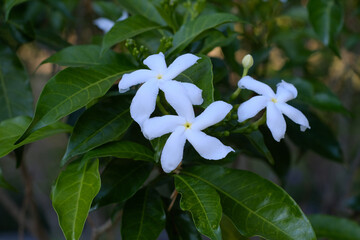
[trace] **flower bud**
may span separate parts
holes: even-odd
[[[242,60],[242,64],[245,69],[248,69],[252,67],[253,65],[253,57],[249,54],[247,54]]]

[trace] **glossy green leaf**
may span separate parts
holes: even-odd
[[[129,127],[133,121],[130,115],[130,99],[124,96],[117,96],[104,99],[88,109],[80,116],[75,125],[71,136],[70,137],[66,152],[61,162],[64,164],[71,158],[77,155],[87,152],[92,149],[101,145],[118,139]]]
[[[4,156],[23,145],[31,143],[59,133],[71,132],[72,127],[66,124],[61,122],[57,122],[33,132],[26,140],[18,144],[15,144],[16,140],[21,136],[29,125],[31,121],[31,117],[22,116],[10,119],[0,122],[0,157]]]
[[[220,224],[221,228],[222,238],[226,240],[247,240],[249,239],[241,235],[237,229],[231,221],[226,215],[223,215]]]
[[[116,68],[109,66],[98,66],[85,69],[86,68],[67,68],[51,78],[44,88],[40,96],[38,101],[34,118],[30,126],[17,142],[19,142],[23,140],[36,130],[57,121],[63,117],[77,110],[91,102],[91,101],[104,95],[117,79],[123,74],[129,71],[133,68],[129,63],[124,62],[124,65],[120,65]]]
[[[147,188],[139,191],[131,198],[125,204],[122,218],[122,222],[121,231],[122,239],[127,240],[156,240],[161,232],[165,226],[165,212],[163,206],[162,200],[159,194],[154,190]]]
[[[13,7],[29,0],[5,0],[5,7],[4,5],[5,13],[5,21],[7,21],[9,17],[9,15]]]
[[[170,212],[167,212],[166,221],[166,229],[169,239],[170,240],[202,240],[201,236],[194,225],[193,221],[189,213],[187,212],[182,211],[173,207]]]
[[[86,159],[105,157],[127,158],[130,159],[146,161],[153,162],[154,160],[154,153],[148,148],[140,144],[134,142],[124,141],[118,142],[113,142],[105,144],[86,153],[84,157]]]
[[[357,222],[349,220],[350,219],[341,218],[333,216],[317,214],[308,216],[311,223],[318,238],[325,238],[329,240],[356,240],[360,239],[360,226]]]
[[[132,16],[122,21],[116,22],[114,26],[111,29],[104,37],[102,45],[102,55],[108,49],[114,45],[123,41],[129,38],[131,38],[145,32],[161,27],[160,25],[149,20],[141,16],[137,15],[138,16]]]
[[[246,135],[245,133],[245,135],[251,143],[259,152],[263,154],[269,162],[269,163],[274,164],[274,160],[272,155],[265,143],[264,138],[261,132],[259,131],[254,131]]]
[[[191,212],[195,225],[199,232],[213,240],[222,239],[221,237],[220,222],[222,214],[222,211],[220,203],[220,198],[215,189],[207,184],[192,177],[184,175],[175,175],[175,183],[176,189],[181,195],[180,206],[182,210]]]
[[[307,129],[304,133],[300,131],[300,127],[292,122],[288,121],[288,126],[287,133],[293,142],[297,144],[300,147],[306,149],[310,149],[319,154],[327,158],[336,162],[343,162],[343,156],[341,147],[333,132],[331,128],[317,116],[313,113],[309,111],[302,111],[309,121],[311,129]]]
[[[16,190],[12,185],[7,182],[3,176],[1,166],[0,168],[0,188],[4,188],[9,190],[16,191]]]
[[[168,54],[172,54],[177,53],[181,51],[188,45],[198,36],[205,31],[218,26],[222,24],[232,22],[236,22],[240,20],[237,17],[231,14],[225,13],[216,13],[209,15],[202,15],[192,21],[187,22],[186,24],[182,25],[178,32],[175,33],[173,41],[173,46],[168,52]]]
[[[296,240],[300,239],[307,240],[312,240],[317,239],[309,222],[299,207],[291,197],[282,189],[273,183],[260,177],[253,173],[247,171],[241,170],[230,169],[219,166],[202,165],[189,170],[183,169],[182,174],[189,176],[208,184],[217,190],[220,195],[223,211],[231,220],[238,229],[242,235],[248,237],[258,235],[270,240]]]
[[[126,160],[127,159],[116,159],[109,163],[108,165],[101,175],[102,183],[101,189],[99,193],[96,197],[94,201],[95,207],[100,207],[112,203],[120,203],[128,199],[134,195],[141,187],[145,181],[148,177],[153,167],[153,164],[146,162]]]
[[[93,66],[105,64],[111,65],[116,59],[116,54],[111,51],[105,52],[107,53],[100,57],[101,47],[97,45],[77,45],[75,46],[70,46],[54,54],[42,62],[42,64],[49,63],[54,63],[63,66],[79,67],[84,66]]]
[[[53,206],[58,216],[59,223],[66,239],[69,240],[76,240],[80,238],[92,201],[99,191],[100,187],[99,161],[88,161],[83,165],[78,161],[71,163],[65,170],[60,173],[52,190],[52,194],[51,194]]]
[[[157,164],[160,160],[161,154],[167,140],[169,136],[169,134],[167,134],[160,137],[154,139],[150,141],[151,144],[155,152],[154,156],[154,160]]]
[[[120,0],[119,3],[128,11],[134,15],[140,15],[146,18],[145,22],[146,21],[152,21],[162,25],[166,24],[160,14],[151,0]]]
[[[0,45],[0,105],[2,106],[0,109],[0,121],[22,115],[31,116],[33,115],[33,98],[31,89],[29,79],[25,70],[23,66],[15,53],[9,48],[1,44]]]
[[[324,45],[329,46],[333,48],[336,46],[335,42],[338,34],[341,30],[343,25],[344,19],[344,11],[342,5],[336,0],[310,0],[307,5],[310,23],[320,39],[324,44]]]
[[[209,105],[214,101],[214,94],[213,77],[212,64],[210,58],[204,55],[199,55],[200,59],[191,67],[177,76],[176,79],[178,81],[189,82],[194,84],[204,91],[202,91],[202,96],[204,100],[202,107],[206,108]]]

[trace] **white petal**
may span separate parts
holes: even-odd
[[[166,72],[165,77],[167,79],[172,80],[178,75],[185,70],[195,64],[198,59],[200,59],[200,58],[192,54],[189,54],[189,53],[180,56],[174,60],[172,64],[170,64]]]
[[[281,112],[276,106],[273,102],[268,102],[266,114],[267,125],[271,132],[274,139],[279,142],[284,137],[286,129],[286,123],[284,118]]]
[[[194,84],[190,83],[183,82],[180,84],[184,87],[187,94],[190,99],[191,103],[194,105],[201,105],[203,102],[202,94],[202,90],[199,88]]]
[[[162,81],[159,86],[160,89],[164,92],[166,100],[175,110],[178,114],[178,115],[183,117],[188,121],[192,122],[194,118],[194,113],[192,104],[189,98],[180,82],[174,81],[169,81],[171,80],[167,81]]]
[[[267,85],[261,82],[256,80],[249,76],[245,76],[238,82],[238,86],[239,88],[243,88],[251,90],[261,95],[267,96],[267,97],[271,98],[275,97],[275,94],[271,88]]]
[[[165,61],[165,57],[163,53],[161,51],[159,54],[155,54],[151,55],[144,60],[143,63],[148,66],[151,70],[153,70],[157,72],[157,74],[163,74],[166,72],[167,66]]]
[[[247,101],[241,104],[238,109],[238,121],[241,122],[253,117],[258,113],[264,108],[266,107],[269,100],[267,97],[261,96],[255,96],[253,97]]]
[[[303,113],[297,109],[285,103],[278,103],[277,106],[282,113],[291,119],[291,120],[300,125],[300,127],[301,131],[305,131],[308,127],[310,129],[309,123],[307,119]]]
[[[282,80],[282,82],[278,84],[277,83],[277,87],[276,98],[278,102],[286,102],[297,97],[298,92],[294,85],[286,82]]]
[[[155,73],[150,70],[142,69],[141,70],[137,70],[129,74],[124,74],[118,85],[120,93],[125,92],[132,86],[145,82],[155,77]]]
[[[182,160],[183,156],[183,151],[186,140],[186,138],[184,134],[184,128],[179,127],[170,135],[166,142],[161,155],[161,164],[164,171],[164,172],[168,173],[174,170],[179,165]]]
[[[151,118],[145,121],[144,121],[142,129],[144,136],[150,140],[161,136],[174,131],[178,126],[182,126],[186,123],[185,119],[179,116],[170,115],[166,115],[164,116]]]
[[[203,132],[191,129],[185,131],[185,135],[187,139],[192,145],[199,154],[204,158],[211,160],[218,160],[224,158],[229,152],[234,151],[232,148],[221,143],[221,141],[214,137],[207,135]]]
[[[139,88],[132,101],[130,108],[130,113],[132,118],[141,126],[145,120],[147,120],[155,109],[157,95],[158,93],[158,85],[156,80],[150,80],[145,83]]]
[[[122,12],[122,16],[118,19],[116,20],[118,21],[122,21],[128,18],[129,16],[128,12],[124,10]]]
[[[219,122],[225,118],[232,108],[232,105],[222,101],[217,101],[212,103],[200,114],[200,115],[196,117],[191,127],[192,129],[201,130],[202,130]]]
[[[94,25],[95,25],[105,33],[106,33],[113,27],[115,23],[112,21],[106,18],[99,18],[93,21]]]

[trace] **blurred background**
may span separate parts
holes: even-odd
[[[252,171],[282,186],[295,200],[306,214],[323,213],[345,217],[359,221],[360,205],[360,55],[360,0],[331,1],[335,6],[331,15],[334,22],[330,27],[334,28],[333,35],[326,41],[319,36],[309,13],[308,1],[302,0],[287,1],[269,0],[199,1],[178,1],[181,8],[188,9],[201,8],[202,13],[210,13],[215,9],[236,14],[243,22],[235,24],[233,40],[227,44],[209,51],[208,55],[214,58],[214,72],[228,79],[229,84],[233,90],[242,73],[241,60],[248,52],[254,57],[255,65],[248,73],[253,77],[273,85],[282,79],[293,83],[299,91],[299,99],[306,104],[303,110],[308,117],[311,125],[317,125],[319,138],[315,139],[298,131],[290,131],[295,127],[289,123],[288,137],[278,145],[270,138],[265,139],[267,144],[271,146],[272,155],[281,161],[281,167],[276,170],[259,157],[250,153],[241,155],[233,164],[238,168]],[[10,45],[24,66],[30,81],[35,104],[46,82],[62,68],[56,65],[41,63],[55,52],[72,44],[100,44],[104,32],[94,24],[94,20],[102,17],[115,21],[125,13],[121,0],[114,1],[66,0],[36,0],[22,3],[13,8],[7,22],[0,20],[0,55],[4,56],[7,50],[2,43]],[[31,221],[38,221],[38,231],[43,232],[44,239],[63,239],[56,215],[52,207],[49,195],[53,184],[60,170],[59,163],[66,149],[68,134],[59,134],[26,146],[23,150],[25,154],[24,163],[20,168],[16,168],[16,154],[12,153],[0,159],[0,167],[6,180],[11,183],[16,190],[12,191],[0,189],[0,240],[33,239],[26,225]],[[90,213],[82,239],[89,239],[99,227],[106,223],[108,213],[106,209]],[[119,239],[120,232],[118,223],[99,239]],[[317,113],[317,116],[308,115],[308,108]],[[221,64],[226,64],[226,72],[221,71]],[[124,45],[119,45],[116,50],[124,51]],[[164,232],[159,239],[167,239]],[[2,7],[6,1],[0,1]]]

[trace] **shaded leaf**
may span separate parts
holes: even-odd
[[[80,116],[75,125],[71,136],[70,137],[66,152],[61,162],[63,164],[65,164],[67,160],[77,155],[87,152],[92,149],[108,142],[118,139],[129,127],[133,121],[130,115],[129,109],[130,105],[130,100],[124,96],[113,97],[104,99],[88,109]]]
[[[194,225],[193,221],[189,213],[176,209],[173,207],[171,211],[167,212],[166,221],[166,229],[168,236],[170,240],[202,240],[201,236]]]
[[[355,240],[360,239],[360,226],[357,222],[349,220],[350,219],[341,218],[333,216],[317,214],[308,216],[311,223],[318,238],[325,238],[329,240]]]
[[[90,103],[91,101],[104,95],[117,79],[123,74],[131,70],[132,66],[125,61],[124,65],[120,65],[115,68],[108,66],[98,66],[85,69],[86,68],[67,68],[51,78],[44,88],[37,103],[35,115],[31,124],[18,141],[19,142],[23,140],[36,130],[52,123]]]
[[[203,165],[187,170],[183,170],[182,174],[187,175],[204,182],[216,189],[220,195],[223,211],[231,220],[238,229],[242,235],[248,237],[258,235],[270,240],[272,239],[276,240],[289,239],[295,240],[299,239],[310,240],[316,239],[315,235],[309,222],[299,207],[291,197],[281,188],[269,181],[264,179],[253,173],[247,171],[230,169],[219,166],[211,166]]]
[[[165,212],[163,208],[163,204],[160,195],[155,191],[149,188],[147,188],[139,191],[131,198],[125,203],[122,219],[122,224],[121,229],[122,239],[127,240],[127,239],[132,240],[136,239],[149,240],[156,240],[161,232],[165,226]]]
[[[5,13],[5,21],[7,21],[9,17],[9,15],[13,7],[15,7],[15,6],[27,1],[28,0],[5,0],[5,7],[4,5]]]
[[[16,191],[16,190],[12,185],[7,182],[3,176],[1,167],[0,170],[0,188],[4,188],[9,190]]]
[[[222,213],[220,202],[220,198],[216,191],[210,186],[203,182],[191,177],[184,175],[175,175],[175,183],[176,189],[181,195],[180,206],[182,210],[191,212],[195,225],[199,232],[211,239],[221,239],[221,232],[219,224],[221,219]]]
[[[246,134],[245,135],[252,144],[259,152],[263,154],[269,162],[269,163],[274,164],[274,160],[272,155],[265,143],[264,138],[261,132],[257,130],[250,133]]]
[[[145,181],[148,177],[154,165],[148,162],[132,161],[124,159],[116,159],[109,163],[108,165],[101,175],[102,184],[101,189],[99,193],[96,197],[94,201],[94,207],[100,207],[112,203],[120,203],[128,199],[134,195],[141,187]]]
[[[112,142],[101,146],[90,151],[85,154],[84,158],[87,159],[105,157],[127,158],[130,159],[146,161],[153,162],[154,160],[154,154],[151,150],[144,146],[134,142],[124,141],[118,142]]]
[[[186,24],[182,25],[178,32],[175,33],[173,41],[173,46],[168,52],[168,54],[174,54],[179,52],[192,42],[195,38],[205,31],[218,26],[225,23],[240,21],[237,17],[231,14],[225,13],[215,13],[210,15],[202,15],[192,21],[187,22]]]
[[[0,121],[22,115],[31,116],[33,115],[33,98],[31,90],[30,85],[29,79],[25,70],[23,66],[15,53],[9,48],[5,46],[0,44],[0,105],[2,106],[0,110]]]
[[[194,65],[183,72],[176,77],[176,80],[186,82],[192,83],[199,87],[202,91],[202,96],[204,100],[203,104],[201,105],[204,109],[214,101],[214,96],[213,77],[212,64],[210,58],[204,55],[199,55],[200,59]]]
[[[249,239],[241,235],[237,229],[231,221],[226,215],[223,215],[220,224],[221,228],[222,238],[226,240],[246,240]]]
[[[31,143],[59,133],[71,132],[72,127],[66,124],[61,122],[57,122],[33,132],[26,140],[18,144],[15,144],[16,140],[21,136],[29,125],[31,121],[31,117],[22,116],[10,119],[0,122],[0,157],[4,156],[23,145]]]
[[[45,45],[54,50],[58,51],[64,48],[71,46],[72,45],[65,40],[60,37],[57,33],[48,30],[35,29],[35,37],[37,41]]]
[[[109,32],[105,34],[102,45],[102,49],[101,54],[104,54],[105,51],[114,45],[123,41],[127,39],[148,31],[161,27],[160,25],[149,20],[141,16],[132,16],[122,21],[116,22]]]
[[[71,163],[65,170],[60,173],[52,190],[52,194],[51,194],[53,206],[58,216],[59,222],[64,235],[67,240],[75,240],[79,239],[81,234],[93,199],[99,191],[100,187],[100,176],[98,168],[99,164],[98,160],[94,161],[88,161],[83,165],[78,161]]]

